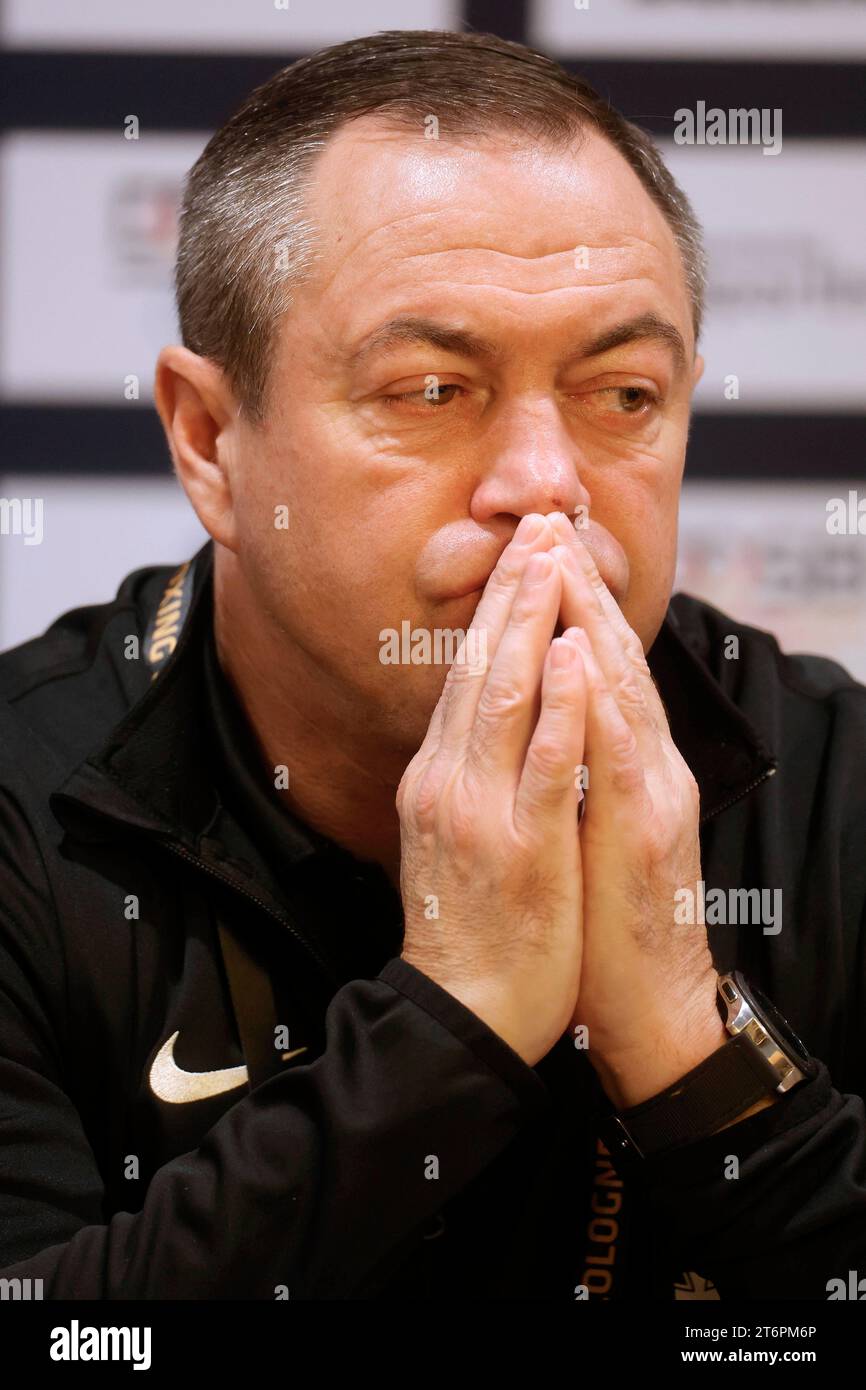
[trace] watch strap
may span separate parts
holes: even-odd
[[[628,1154],[641,1158],[703,1138],[723,1127],[761,1098],[776,1090],[779,1076],[746,1036],[737,1035],[717,1049],[695,1068],[664,1091],[635,1106],[608,1116],[600,1125],[600,1136],[613,1157]]]

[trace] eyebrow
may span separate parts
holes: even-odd
[[[582,355],[588,357],[596,356],[631,342],[654,340],[664,343],[670,349],[677,371],[683,370],[687,363],[686,347],[680,331],[671,323],[652,311],[644,314],[606,331],[583,349]]]
[[[423,343],[466,358],[499,361],[503,358],[502,349],[493,342],[467,330],[454,328],[424,317],[401,315],[385,323],[372,332],[347,359],[347,366],[354,371],[373,354],[405,343]],[[675,326],[654,312],[648,312],[613,327],[579,348],[572,356],[591,358],[633,342],[658,340],[670,349],[677,371],[686,366],[686,350],[684,340]]]
[[[405,343],[424,343],[455,354],[470,358],[486,358],[496,361],[502,354],[495,344],[467,330],[452,328],[427,318],[405,315],[401,315],[382,325],[364,340],[361,345],[348,359],[348,367],[355,369],[376,352]]]

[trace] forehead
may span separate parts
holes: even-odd
[[[321,254],[314,277],[300,295],[328,312],[336,332],[360,331],[411,298],[416,308],[431,307],[458,294],[477,303],[532,307],[534,313],[555,309],[568,290],[625,292],[680,313],[688,326],[690,315],[681,254],[666,219],[619,151],[593,130],[584,130],[564,149],[505,133],[473,137],[426,138],[423,121],[416,130],[395,128],[373,115],[342,126],[318,158],[308,204],[318,230]]]

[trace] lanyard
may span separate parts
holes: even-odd
[[[590,1200],[584,1231],[582,1262],[578,1275],[576,1298],[591,1301],[621,1299],[624,1295],[630,1212],[630,1197],[623,1179],[613,1166],[608,1150],[600,1138],[594,1137]]]
[[[218,923],[218,937],[242,1048],[247,1064],[249,1089],[281,1070],[281,1058],[274,1046],[274,1032],[276,1025],[276,1007],[269,975],[243,944],[235,930],[230,930],[221,919]],[[144,658],[155,679],[176,648],[182,628],[189,611],[195,575],[195,559],[182,564],[169,579],[163,593],[148,622],[144,642]]]
[[[149,619],[143,645],[145,662],[151,669],[153,681],[176,648],[179,636],[189,610],[192,595],[196,560],[190,560],[181,565],[170,578],[160,601]]]

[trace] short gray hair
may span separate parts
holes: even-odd
[[[224,370],[247,419],[259,425],[265,418],[276,325],[291,303],[291,291],[308,276],[315,261],[319,237],[305,205],[316,158],[337,130],[352,119],[378,113],[397,128],[419,127],[432,112],[450,134],[484,136],[507,130],[563,149],[588,127],[602,134],[622,154],[665,217],[681,250],[696,342],[700,333],[706,287],[706,262],[700,225],[651,138],[619,113],[590,86],[541,53],[493,35],[452,31],[383,31],[329,47],[285,67],[251,93],[231,119],[214,134],[186,177],[174,282],[182,340],[189,349],[216,362]]]

